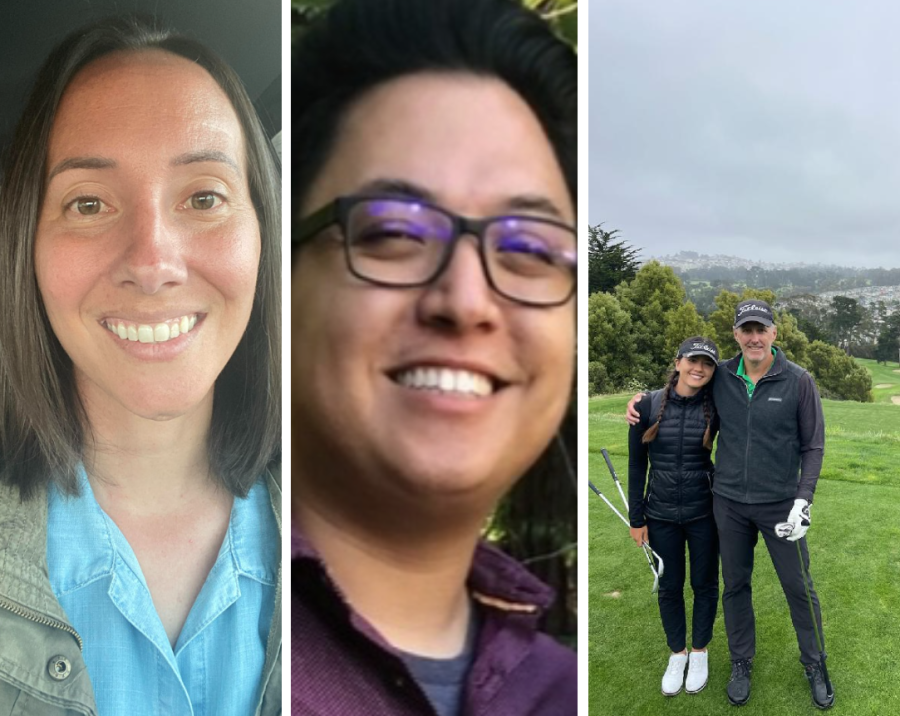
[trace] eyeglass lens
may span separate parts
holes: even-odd
[[[457,223],[452,216],[432,206],[411,200],[389,199],[362,200],[350,209],[345,226],[348,255],[352,270],[361,277],[383,284],[401,286],[421,285],[433,280],[445,264],[448,252],[453,249]],[[575,236],[570,228],[523,216],[510,216],[492,219],[482,227],[483,254],[489,280],[498,291],[510,298],[533,303],[552,303],[566,300],[574,286]]]

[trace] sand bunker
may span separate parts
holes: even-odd
[[[900,405],[900,396],[892,396],[891,399],[893,404],[898,405]]]
[[[617,590],[614,591],[609,593],[603,596],[605,596],[615,598],[617,598],[621,597],[621,592]]]
[[[889,388],[893,386],[895,384],[889,384],[881,383],[883,384],[878,384],[873,387],[876,389],[880,389]]]

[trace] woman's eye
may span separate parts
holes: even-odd
[[[189,202],[192,209],[204,211],[215,208],[222,203],[221,197],[217,194],[213,192],[200,192],[191,196]]]
[[[68,204],[66,208],[83,216],[91,216],[99,214],[103,210],[104,204],[98,197],[78,197]]]

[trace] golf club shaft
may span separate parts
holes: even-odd
[[[625,496],[616,472],[607,451],[604,447],[601,451],[609,470],[617,486],[620,495],[627,511],[629,510],[628,502]],[[651,554],[660,562],[660,573],[662,573],[662,567],[663,563],[662,558],[650,547]],[[599,494],[600,494],[593,485],[590,486]],[[630,528],[630,522],[623,519]],[[612,507],[608,500],[604,497],[604,500]],[[618,512],[613,506],[614,511]]]
[[[809,578],[806,570],[801,548],[800,543],[801,540],[797,540],[796,544],[806,596],[819,652],[819,661],[822,669],[826,690],[829,696],[833,696],[833,690],[827,670],[824,653],[824,646],[812,602],[809,586]]]
[[[589,479],[589,486],[610,508],[630,529],[630,523],[621,513],[609,500],[603,493],[596,488]]]
[[[606,449],[605,448],[600,450],[605,460],[609,470],[615,482],[620,495],[625,506],[626,511],[629,510],[628,502],[623,490],[619,479]]]
[[[654,564],[650,553],[655,554],[650,547],[648,543],[644,542],[642,546],[645,556],[654,575],[654,586],[652,592],[654,593],[658,590],[659,573]],[[619,511],[608,499],[605,495],[593,485],[592,481],[589,480],[589,485],[593,492],[604,501],[617,516],[630,528],[630,524],[624,516]]]

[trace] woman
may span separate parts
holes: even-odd
[[[292,282],[292,574],[292,713],[389,715],[566,714],[576,713],[575,655],[536,629],[551,597],[548,589],[508,557],[480,542],[483,525],[501,497],[539,457],[554,436],[568,404],[574,363],[576,66],[574,54],[538,17],[511,0],[341,0],[295,47],[293,134],[294,258]]]
[[[279,205],[277,161],[236,74],[202,45],[136,21],[114,19],[75,32],[54,50],[40,72],[11,146],[0,196],[0,421],[0,627],[3,638],[0,702],[26,714],[278,713],[280,707],[279,502]]]
[[[673,697],[684,687],[689,695],[701,691],[708,681],[708,644],[711,639],[718,599],[718,540],[712,512],[712,468],[711,453],[716,425],[710,382],[713,378],[718,360],[718,349],[712,341],[699,336],[686,339],[680,346],[673,371],[664,388],[645,395],[636,406],[641,419],[629,431],[629,494],[631,535],[639,546],[647,542],[662,558],[665,569],[659,580],[659,606],[668,645],[672,652],[662,683],[662,694]],[[685,544],[689,552],[691,585],[694,595],[691,653],[686,652],[686,618],[683,592],[684,587]]]

